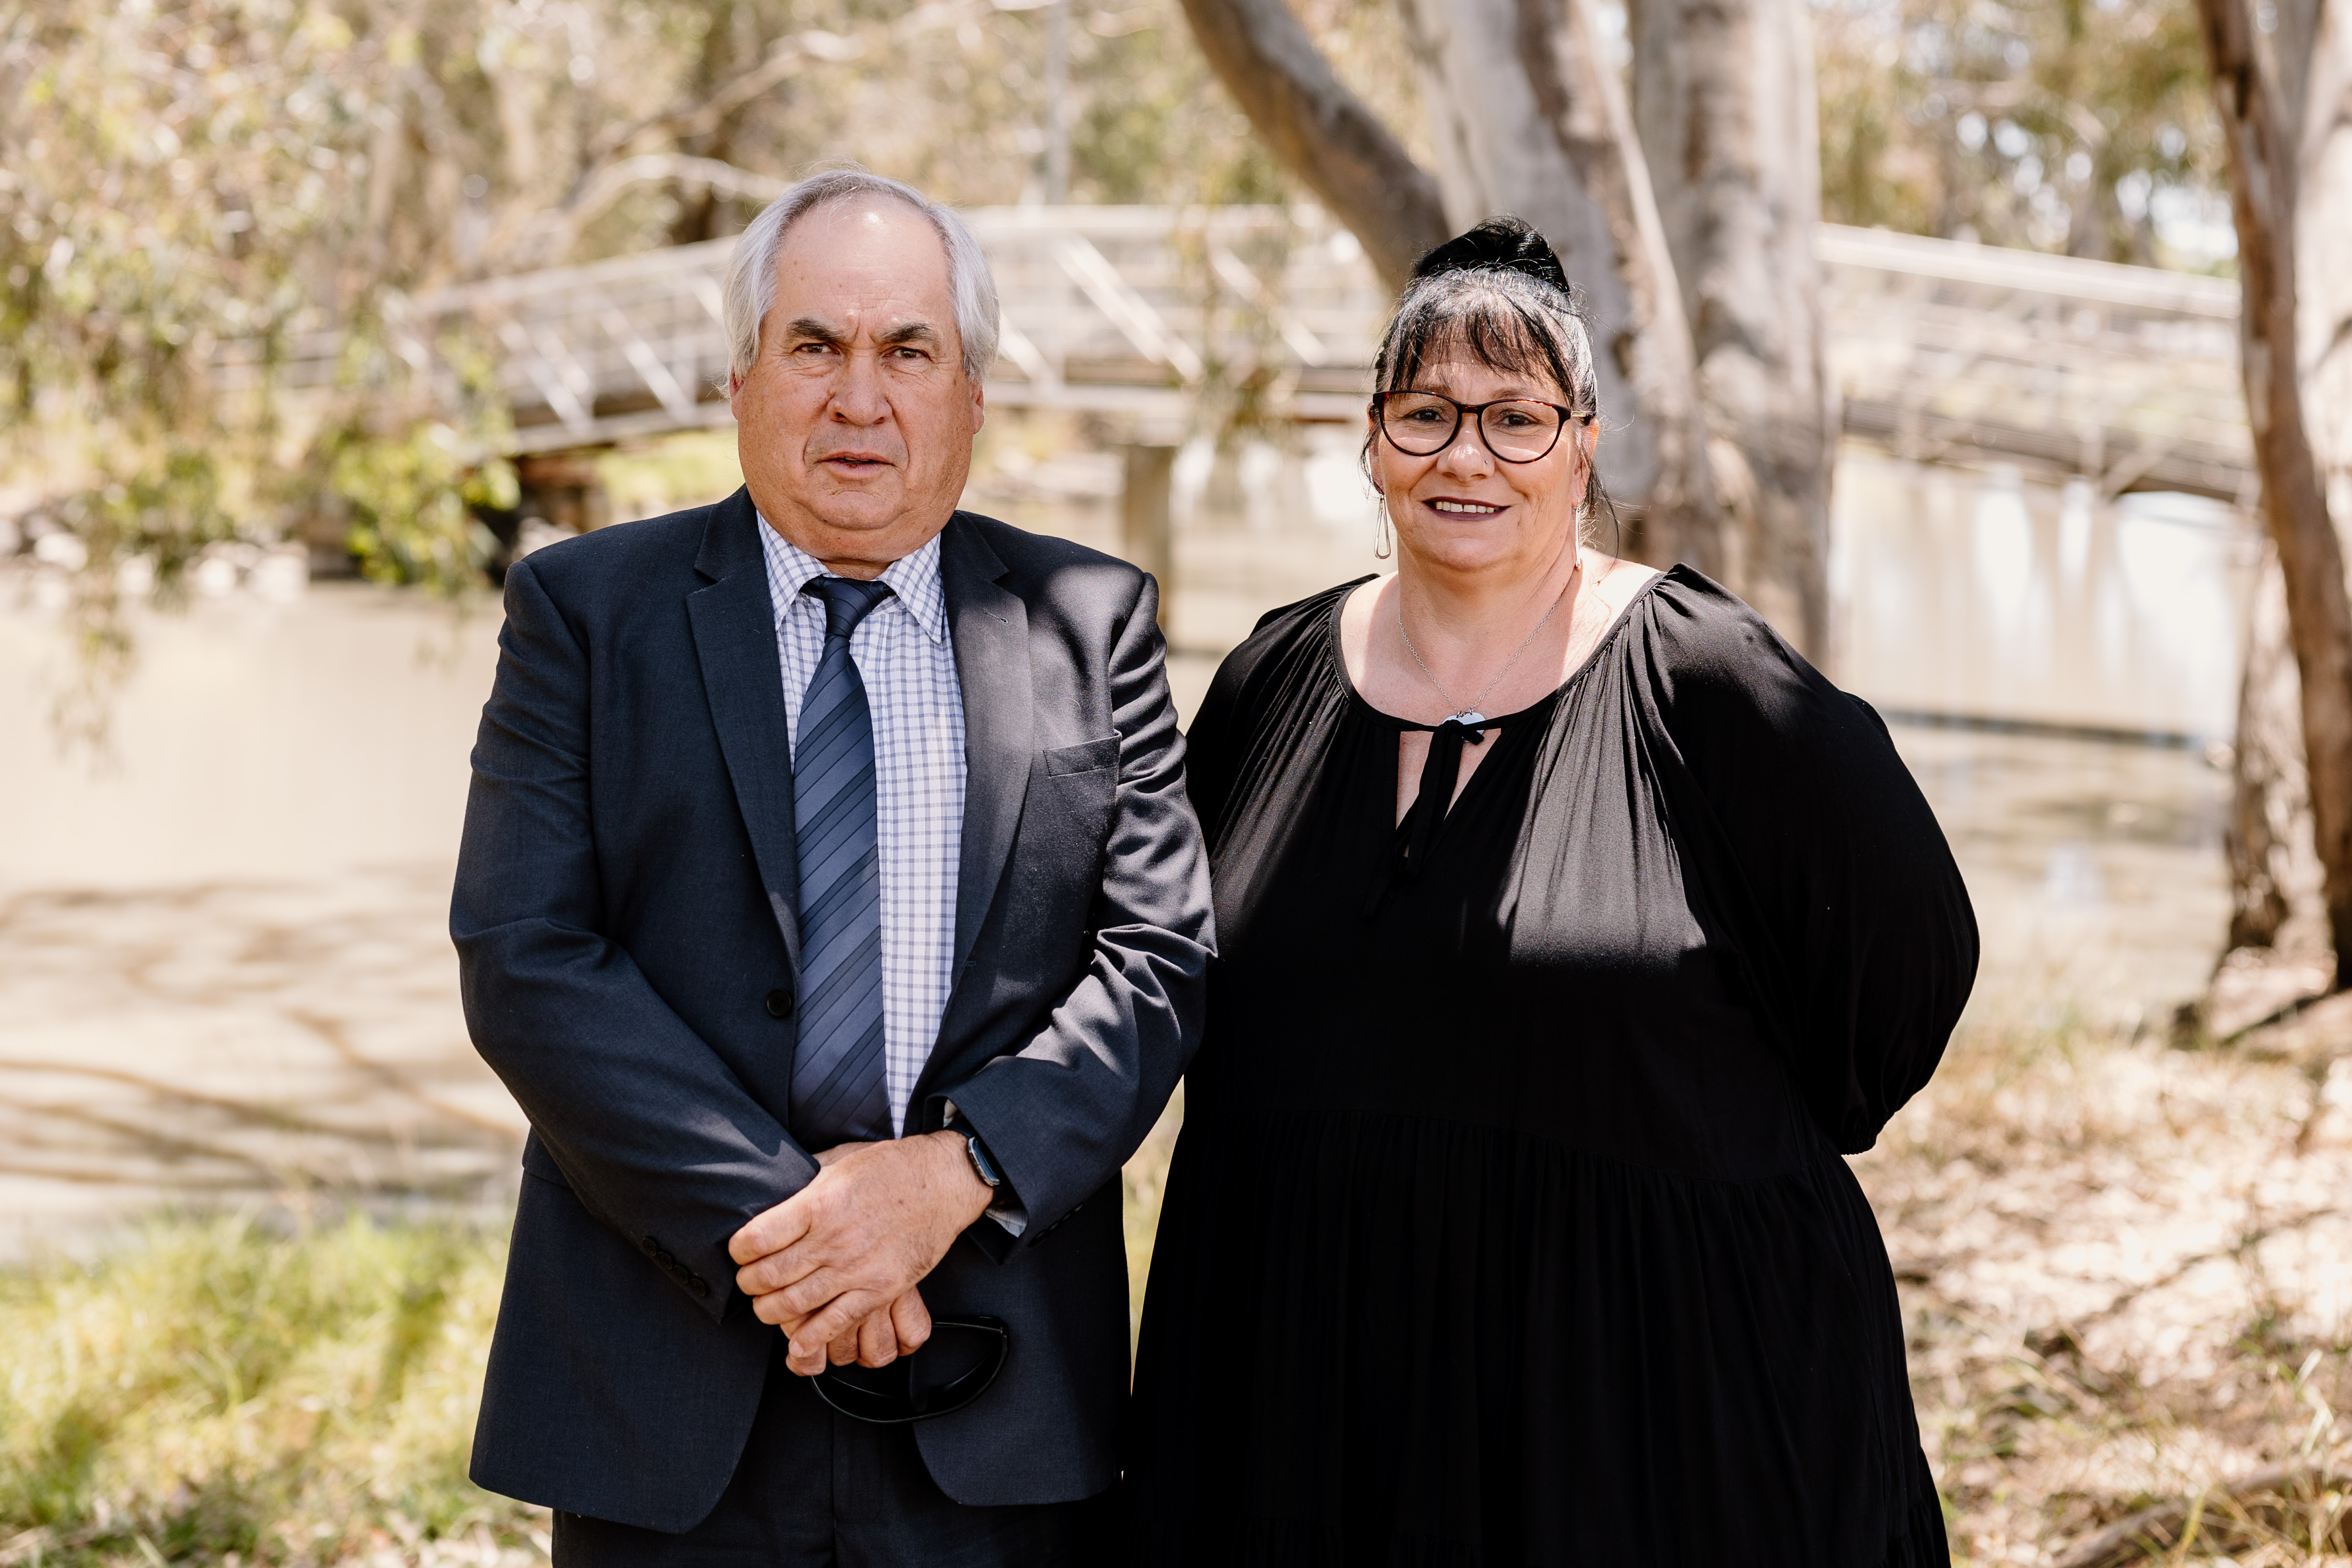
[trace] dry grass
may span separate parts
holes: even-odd
[[[2352,1431],[2337,1415],[2352,1395],[2352,1042],[2304,1037],[2288,1048],[2194,1052],[2074,1028],[1992,1027],[1964,1031],[1935,1083],[1857,1165],[1883,1222],[1906,1300],[1915,1393],[1927,1441],[1952,1514],[1955,1553],[1977,1563],[2352,1563],[2352,1527],[2346,1522]],[[2129,1542],[2085,1557],[2099,1532],[2146,1510]]]
[[[520,1565],[546,1560],[546,1513],[479,1490],[465,1479],[466,1462],[506,1252],[502,1232],[454,1222],[383,1226],[361,1219],[281,1234],[233,1215],[158,1220],[136,1244],[87,1265],[56,1258],[0,1279],[0,1568],[150,1568],[157,1563],[247,1565]],[[1139,1311],[1162,1180],[1181,1115],[1181,1095],[1129,1170],[1127,1215],[1134,1308]]]
[[[1123,1219],[1129,1282],[1131,1345],[1139,1327],[1162,1197],[1173,1150],[1182,1121],[1184,1095],[1181,1084],[1140,1148],[1128,1163],[1123,1173]]]
[[[87,1267],[57,1260],[0,1277],[0,1344],[7,1347],[0,1398],[0,1563],[134,1564],[492,1563],[534,1560],[545,1515],[472,1488],[464,1468],[505,1250],[501,1238],[457,1225],[382,1226],[361,1220],[281,1236],[228,1217],[157,1224],[142,1244]]]

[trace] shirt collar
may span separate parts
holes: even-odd
[[[915,552],[894,562],[879,574],[917,625],[934,643],[945,643],[948,632],[940,564],[940,537],[936,534]],[[780,617],[809,581],[827,574],[824,564],[789,541],[761,516],[761,534]]]

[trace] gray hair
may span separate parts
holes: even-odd
[[[929,220],[943,243],[964,372],[975,383],[982,380],[996,356],[999,312],[997,291],[984,255],[971,229],[952,209],[933,201],[910,185],[854,167],[823,173],[795,184],[763,209],[740,236],[730,258],[724,289],[725,327],[730,348],[730,369],[737,378],[748,374],[757,358],[761,323],[775,301],[777,253],[787,228],[811,211],[866,196],[887,197],[911,206]]]

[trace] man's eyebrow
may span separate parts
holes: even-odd
[[[793,341],[813,341],[836,346],[846,344],[846,334],[841,327],[814,317],[801,317],[791,321],[787,328],[787,336]],[[929,323],[918,321],[904,324],[882,334],[878,340],[881,346],[891,347],[910,344],[935,346],[941,342],[940,334]]]
[[[795,339],[810,339],[835,345],[843,341],[842,331],[832,324],[813,317],[800,317],[790,322],[787,329],[788,335]]]

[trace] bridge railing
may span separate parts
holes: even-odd
[[[1387,301],[1352,235],[1313,208],[1010,208],[981,209],[971,216],[1000,287],[1003,335],[997,396],[1013,404],[1182,413],[1188,395],[1281,383],[1278,394],[1292,417],[1355,417]]]
[[[1825,225],[1817,242],[1828,291],[1832,357],[1844,401],[1845,430],[1920,460],[1988,453],[2083,476],[2111,495],[2131,489],[2186,490],[2236,501],[2251,501],[2253,479],[2239,367],[2237,286],[2229,280]]]
[[[1832,359],[1848,435],[1925,461],[2011,461],[2089,479],[2107,492],[2167,488],[2245,501],[2254,486],[2237,363],[2237,288],[2230,281],[1825,225],[1820,237]],[[980,207],[966,214],[989,256],[1002,300],[1002,351],[989,384],[996,404],[1125,413],[1168,428],[1243,403],[1260,419],[1355,420],[1389,301],[1352,236],[1315,207]],[[458,351],[488,356],[513,416],[517,453],[587,447],[728,421],[723,385],[730,360],[719,290],[733,241],[722,240],[445,289],[407,300],[400,315],[402,353],[444,374]]]

